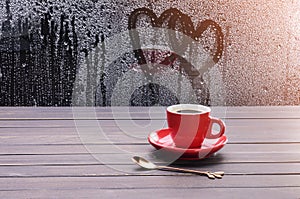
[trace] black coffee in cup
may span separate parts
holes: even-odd
[[[187,109],[184,109],[176,111],[178,113],[195,113],[193,114],[197,113],[201,113],[204,111],[193,110]]]

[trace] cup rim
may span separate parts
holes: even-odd
[[[197,104],[175,104],[177,105],[172,105],[166,108],[168,112],[180,115],[198,115],[205,114],[211,112],[211,108],[208,107],[203,105]],[[190,110],[194,110],[201,111],[201,113],[179,113],[176,111],[180,110],[184,110],[182,109]]]

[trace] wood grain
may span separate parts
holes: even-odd
[[[50,107],[18,107],[17,109],[14,107],[0,107],[0,119],[73,119],[75,115],[79,119],[89,119],[93,118],[102,119],[111,119],[116,116],[119,119],[130,119],[127,117],[131,116],[133,120],[134,119],[165,119],[165,111],[166,107]],[[212,107],[212,115],[218,117],[235,118],[239,119],[244,118],[250,119],[251,118],[274,118],[281,119],[285,118],[289,119],[294,118],[300,118],[300,106],[249,106],[245,107]]]
[[[25,165],[19,166],[21,165],[0,166],[0,178],[10,177],[13,178],[33,177],[37,178],[48,177],[100,177],[131,176],[189,176],[193,174],[189,174],[163,171],[150,171],[141,169],[141,168],[133,163],[123,164],[110,164],[105,165],[101,164],[81,164],[79,163],[71,165]],[[188,164],[178,163],[172,166],[191,169],[207,171],[226,171],[226,177],[233,176],[266,176],[264,177],[273,176],[282,176],[289,175],[287,176],[295,175],[297,179],[300,174],[299,167],[300,169],[300,163],[237,163],[233,164],[229,163],[226,164],[216,163],[207,162],[193,163]]]
[[[250,196],[254,198],[290,199],[294,198],[298,199],[300,194],[300,187],[275,187],[267,188],[263,187],[247,188],[195,188],[186,189],[174,188],[149,188],[145,189],[127,188],[126,183],[123,184],[123,189],[104,189],[98,188],[92,189],[88,188],[83,190],[80,186],[86,182],[82,182],[78,187],[73,187],[64,190],[60,189],[46,189],[24,190],[0,191],[0,197],[8,199],[23,198],[32,198],[36,199],[45,198],[56,198],[67,199],[76,197],[77,198],[102,198],[117,199],[122,198],[139,199],[143,196],[143,199],[164,198],[168,199],[181,198],[198,198],[198,197],[219,199],[230,198],[249,199]]]

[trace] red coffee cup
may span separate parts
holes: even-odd
[[[211,109],[206,106],[194,104],[180,104],[176,105],[170,106],[167,109],[167,118],[168,126],[171,130],[171,136],[174,142],[177,147],[184,148],[188,149],[201,147],[202,144],[205,138],[210,139],[215,139],[220,137],[224,134],[225,130],[225,125],[223,121],[219,119],[210,116]],[[217,134],[213,134],[212,129],[213,124],[217,124],[221,127]]]

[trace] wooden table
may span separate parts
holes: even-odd
[[[300,107],[240,107],[214,108],[214,114],[219,115],[224,119],[227,126],[226,134],[229,139],[228,144],[215,155],[207,159],[199,161],[181,161],[174,163],[179,167],[214,171],[221,170],[227,172],[222,179],[211,180],[203,176],[162,171],[146,171],[131,162],[130,157],[135,154],[150,157],[155,150],[147,141],[148,131],[161,128],[165,123],[165,117],[164,108],[131,107],[101,108],[53,108],[21,107],[17,108],[0,107],[0,198],[131,198],[255,198],[300,198]],[[161,160],[153,158],[158,163],[162,164]],[[139,128],[148,125],[143,131]],[[94,134],[102,132],[100,136]]]

